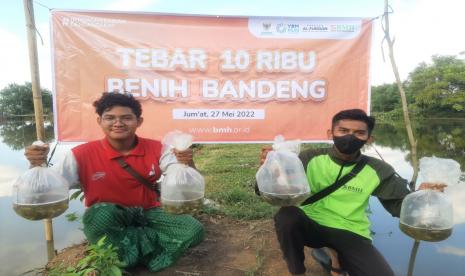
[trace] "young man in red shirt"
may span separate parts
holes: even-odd
[[[119,159],[123,160],[139,174],[153,184],[159,179],[165,168],[160,168],[161,161],[166,155],[162,155],[162,144],[158,141],[136,136],[136,130],[143,122],[141,104],[129,94],[105,93],[93,104],[98,115],[97,122],[105,135],[103,139],[89,142],[78,146],[66,153],[62,161],[52,167],[57,170],[70,182],[71,188],[80,186],[84,193],[86,209],[83,218],[84,232],[89,242],[95,243],[105,235],[107,242],[118,248],[119,258],[127,268],[143,262],[151,271],[159,271],[173,264],[188,248],[201,242],[204,234],[203,225],[190,215],[173,215],[165,213],[160,207],[159,197],[156,192],[140,182],[119,164]],[[44,164],[49,150],[48,146],[32,146],[26,148],[25,155],[33,167]],[[185,151],[174,151],[178,162],[195,168],[192,157],[192,148]]]

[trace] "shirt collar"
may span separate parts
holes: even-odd
[[[122,154],[113,148],[106,137],[101,140],[101,142],[108,158],[109,159],[113,159],[118,158],[123,156]],[[145,140],[136,136],[137,143],[135,147],[126,155],[124,155],[125,156],[143,156],[145,155],[145,151],[143,145],[144,141]]]

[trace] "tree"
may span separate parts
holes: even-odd
[[[431,66],[423,62],[410,73],[407,86],[409,91],[413,94],[416,106],[425,114],[439,114],[443,113],[452,114],[463,116],[465,113],[465,61],[452,56],[433,56]]]
[[[32,85],[29,81],[23,85],[16,84],[14,83],[9,85],[0,91],[0,109],[5,117],[19,115],[33,115],[34,111],[32,91]],[[41,90],[42,95],[43,113],[48,114],[52,113],[52,96],[50,91],[46,89]]]
[[[394,83],[389,84],[385,84],[371,87],[371,111],[375,113],[379,113],[395,115],[402,115],[402,108],[401,99],[399,96],[398,84]],[[406,89],[405,92],[409,110],[413,114],[417,113],[416,112],[414,104],[414,98],[410,90]],[[407,84],[404,84],[408,89]]]
[[[391,84],[385,84],[377,86],[373,86],[371,90],[371,108],[373,112],[389,112],[401,107],[400,103],[400,99],[397,85],[395,83]]]
[[[2,142],[14,150],[24,149],[24,147],[30,145],[37,140],[36,131],[36,123],[32,120],[28,120],[14,119],[12,120],[8,120],[1,125],[0,130],[0,135]],[[45,138],[44,142],[48,142],[52,141],[54,137],[53,127],[50,123],[45,126]]]

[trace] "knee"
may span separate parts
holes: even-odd
[[[121,216],[121,211],[119,206],[113,204],[105,203],[100,203],[93,205],[86,210],[83,216],[83,220],[84,232],[87,236],[99,236],[105,233],[107,229],[115,226],[122,227],[120,216]]]
[[[199,221],[192,217],[191,226],[191,227],[193,230],[192,232],[196,235],[201,236],[203,237],[205,232],[204,225]]]
[[[295,206],[284,206],[286,207],[281,207],[274,217],[274,219],[275,225],[277,229],[286,228],[291,228],[301,222],[302,216],[302,210],[299,208]]]
[[[194,218],[190,216],[190,220],[187,221],[186,224],[185,228],[188,233],[191,242],[190,246],[194,246],[200,243],[204,239],[205,235],[205,229],[202,223]]]
[[[193,244],[197,244],[204,240],[205,236],[205,229],[203,225],[199,222],[199,226],[196,229],[195,236],[194,234],[193,240]]]

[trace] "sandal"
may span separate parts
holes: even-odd
[[[349,274],[345,271],[343,269],[332,267],[332,262],[331,257],[327,254],[325,250],[321,248],[314,248],[311,253],[312,257],[318,262],[319,262],[324,269],[328,272],[331,273],[333,272],[338,273],[339,276],[349,276]]]

